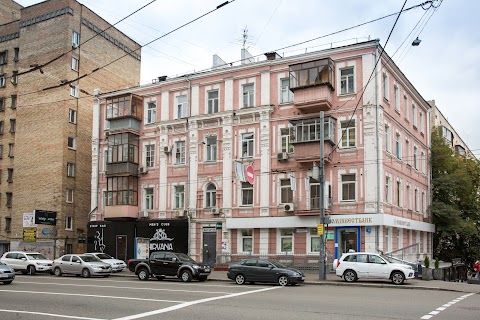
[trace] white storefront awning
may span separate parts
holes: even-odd
[[[331,222],[328,227],[366,226],[387,226],[415,230],[431,232],[435,232],[435,225],[433,224],[395,216],[387,214],[352,214],[350,215],[331,215]],[[226,228],[229,229],[268,228],[303,228],[316,227],[319,222],[319,216],[289,216],[285,217],[264,217],[226,218]]]

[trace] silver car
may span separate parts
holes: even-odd
[[[15,278],[15,272],[12,268],[1,262],[0,263],[0,282],[3,282],[3,284],[10,284]]]
[[[88,255],[83,255],[67,254],[53,261],[53,272],[56,276],[60,276],[63,274],[73,274],[87,278],[91,276],[99,276],[108,277],[112,273],[112,269],[110,264],[103,262],[99,259],[94,256]]]
[[[117,259],[116,259],[105,253],[99,252],[93,252],[91,253],[85,253],[85,255],[92,255],[98,258],[102,261],[108,263],[112,266],[112,271],[115,272],[120,272],[124,270],[127,266],[125,262],[121,260]]]

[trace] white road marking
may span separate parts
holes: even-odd
[[[14,313],[25,314],[30,314],[47,316],[56,317],[68,318],[73,319],[92,320],[104,320],[106,319],[93,318],[74,316],[64,315],[47,313],[37,312],[33,312],[18,310],[14,310],[0,309],[0,312]]]
[[[31,291],[11,290],[0,290],[0,292],[21,293],[45,294],[50,295],[55,295],[76,296],[90,297],[101,298],[119,299],[132,300],[149,301],[160,302],[179,303],[183,303],[186,301],[164,300],[155,299],[141,298],[125,297],[115,296],[93,295],[88,294],[84,294],[64,293],[42,292],[36,291]]]
[[[180,309],[194,305],[207,302],[223,299],[226,299],[244,295],[256,293],[282,288],[283,287],[269,287],[271,288],[266,288],[250,291],[238,293],[230,294],[224,296],[214,297],[197,300],[186,302],[176,305],[152,311],[134,315],[113,319],[114,320],[131,320],[159,314],[168,312]]]
[[[428,314],[421,317],[420,319],[429,319],[438,314],[442,311],[460,301],[472,295],[474,295],[474,293],[469,293],[453,300],[445,304],[433,311]]]
[[[157,291],[182,292],[195,293],[201,293],[222,294],[229,294],[230,292],[209,291],[187,290],[172,289],[154,288],[136,287],[114,286],[80,284],[55,283],[53,282],[34,282],[20,281],[16,281],[16,283],[46,285],[68,286],[71,287],[86,287],[109,288],[122,289],[137,290],[147,291],[145,290]]]

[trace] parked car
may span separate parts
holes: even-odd
[[[37,272],[51,272],[52,268],[53,261],[47,258],[40,253],[36,252],[12,251],[3,254],[0,260],[2,262],[14,269],[15,271],[19,271],[24,274],[28,274],[33,275]]]
[[[184,282],[189,282],[193,279],[196,279],[200,281],[205,281],[212,271],[209,265],[198,263],[187,255],[183,253],[165,252],[152,252],[149,259],[134,259],[136,264],[135,269],[135,273],[140,280],[148,280],[151,276],[161,280],[168,276],[180,278]]]
[[[304,282],[305,278],[304,274],[297,270],[289,268],[277,261],[261,259],[244,259],[237,263],[230,265],[228,269],[227,276],[229,279],[234,280],[237,284],[241,285],[247,282],[253,284],[256,282],[262,282],[277,283],[282,286],[285,286],[289,284],[293,285]]]
[[[405,280],[414,278],[414,271],[412,267],[408,265],[400,263],[397,263],[389,257],[374,253],[362,253],[356,252],[354,253],[344,253],[340,259],[334,259],[333,266],[337,276],[342,277],[347,282],[354,282],[360,279],[382,279],[391,280],[394,284],[398,285],[402,284]]]
[[[11,284],[15,278],[15,270],[12,268],[1,262],[0,263],[0,282],[3,282],[3,284]]]
[[[120,272],[124,270],[127,266],[125,262],[121,260],[114,258],[109,255],[105,253],[99,252],[94,252],[92,253],[85,253],[85,255],[90,255],[94,256],[98,258],[102,261],[110,264],[112,268],[112,272]]]
[[[100,276],[107,277],[112,273],[112,269],[110,264],[102,261],[96,257],[91,255],[81,255],[67,254],[55,260],[53,264],[53,272],[56,276],[60,276],[63,274],[73,274],[87,278],[91,276]]]

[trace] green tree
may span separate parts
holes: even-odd
[[[464,258],[470,264],[480,256],[480,165],[478,160],[456,154],[442,136],[440,131],[434,130],[432,134],[432,147],[431,151],[432,171],[432,200],[431,211],[433,215],[433,221],[436,227],[436,231],[434,235],[434,255],[443,260],[449,261],[453,258]]]

